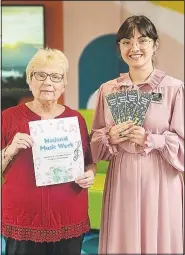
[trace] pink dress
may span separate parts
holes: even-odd
[[[145,254],[147,253],[158,254],[168,253],[173,254],[183,254],[183,191],[184,183],[183,179],[184,163],[184,86],[183,82],[167,75],[161,71],[155,69],[152,74],[148,82],[139,86],[134,86],[131,81],[128,73],[123,74],[118,78],[107,82],[101,85],[97,98],[96,110],[93,123],[92,131],[91,146],[94,162],[105,160],[110,162],[106,178],[103,200],[102,217],[100,234],[99,251],[100,254],[125,254],[130,253]],[[145,148],[140,146],[126,141],[117,145],[109,145],[109,139],[108,132],[113,123],[110,112],[105,101],[105,96],[113,92],[124,90],[139,89],[142,91],[152,91],[158,93],[162,93],[163,99],[161,103],[156,103],[152,102],[149,107],[143,126],[148,134]]]

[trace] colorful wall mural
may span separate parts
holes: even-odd
[[[156,58],[156,67],[165,71],[170,75],[183,80],[184,78],[184,1],[92,1],[68,1],[64,1],[64,51],[69,60],[70,68],[68,76],[68,85],[66,90],[64,99],[66,104],[76,109],[81,108],[94,108],[97,90],[102,83],[110,79],[116,78],[120,72],[128,71],[128,67],[121,61],[114,42],[117,31],[120,26],[125,19],[132,15],[144,14],[150,18],[156,26],[160,37],[160,46]]]
[[[44,11],[43,6],[19,6],[10,5],[6,6],[2,6],[2,108],[6,108],[5,106],[11,103],[11,105],[16,105],[21,97],[31,94],[26,83],[26,77],[25,70],[27,65],[29,61],[38,49],[44,47]]]
[[[93,97],[94,92],[99,88],[100,84],[119,76],[120,72],[128,72],[128,66],[122,61],[116,46],[115,38],[115,34],[110,34],[108,35],[104,35],[97,38],[88,44],[82,53],[80,57],[79,64],[79,80],[78,85],[79,83],[79,108],[94,108]]]
[[[137,14],[143,14],[149,17],[155,24],[159,33],[160,39],[160,46],[157,53],[156,60],[156,67],[165,71],[170,75],[183,80],[184,78],[184,1],[63,1],[63,20],[57,20],[57,23],[61,21],[62,26],[62,30],[58,29],[57,38],[50,36],[52,42],[58,42],[63,36],[63,45],[64,51],[69,61],[68,83],[64,97],[64,103],[75,109],[82,108],[94,108],[97,90],[102,83],[110,79],[116,78],[120,72],[126,72],[128,69],[127,65],[121,60],[115,44],[115,36],[119,27],[125,19],[129,16]],[[43,24],[43,15],[39,15],[35,10],[34,15],[38,18],[34,18],[29,23],[29,13],[23,23],[21,20],[22,14],[18,16],[18,21],[14,11],[10,19],[4,10],[2,17],[3,32],[2,41],[2,72],[3,80],[2,89],[3,95],[11,92],[5,83],[9,78],[8,76],[13,70],[17,80],[26,78],[19,75],[21,71],[11,67],[7,67],[7,62],[10,58],[12,63],[16,63],[12,59],[15,55],[19,43],[13,46],[12,40],[20,41],[20,37],[25,35],[24,31],[28,32],[29,36],[31,35],[31,40],[35,38],[35,33],[40,40],[34,41],[35,50],[43,45],[43,35],[44,27],[48,21]],[[26,62],[34,52],[27,50],[25,54],[21,54]],[[12,45],[7,46],[6,37],[8,35]],[[23,63],[22,59],[18,59],[20,63]],[[9,31],[13,31],[9,37]],[[30,28],[25,30],[25,26]],[[50,33],[53,30],[49,28]],[[18,54],[20,57],[20,48]],[[24,83],[22,87],[26,88]],[[13,93],[16,89],[14,86]],[[53,2],[53,6],[57,4]],[[23,29],[19,28],[23,25]],[[18,86],[21,85],[20,80]],[[21,88],[18,87],[17,91]]]

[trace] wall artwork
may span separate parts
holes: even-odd
[[[27,5],[3,5],[2,8],[2,108],[6,108],[6,106],[16,105],[22,97],[30,95],[27,83],[26,82],[26,77],[25,72],[27,64],[38,49],[44,47],[44,7],[40,5],[31,6]]]

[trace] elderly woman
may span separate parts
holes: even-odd
[[[57,103],[58,99],[64,91],[67,83],[66,74],[68,70],[68,61],[63,53],[59,50],[46,48],[47,49],[40,49],[31,60],[26,68],[27,82],[34,98],[33,101],[4,110],[2,114],[2,168],[4,177],[4,181],[2,191],[2,233],[6,241],[6,254],[22,254],[26,255],[31,254],[46,254],[50,255],[71,254],[80,254],[84,233],[88,232],[90,228],[88,213],[88,192],[87,188],[93,184],[95,172],[95,166],[92,162],[92,160],[86,124],[83,118],[77,111],[73,110],[66,106]],[[85,165],[85,173],[73,182],[48,186],[36,187],[32,153],[33,140],[29,133],[29,128],[28,123],[31,121],[70,117],[77,116],[80,128]]]

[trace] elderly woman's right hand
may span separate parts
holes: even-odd
[[[128,138],[127,135],[133,132],[135,128],[134,123],[132,121],[128,120],[128,121],[118,124],[112,127],[109,132],[109,136],[110,136],[109,140],[110,144],[117,144],[125,141],[129,139]]]
[[[6,151],[9,156],[10,157],[12,158],[20,151],[18,150],[30,148],[33,146],[33,140],[30,135],[29,135],[25,133],[19,133],[18,131],[14,137],[11,144],[8,147]]]

